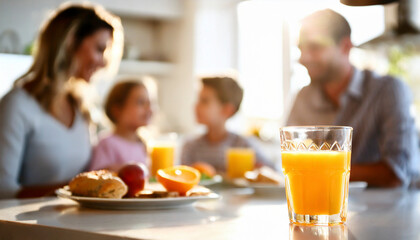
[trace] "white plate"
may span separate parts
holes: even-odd
[[[231,179],[231,183],[236,186],[239,187],[245,187],[263,189],[284,189],[284,185],[275,184],[257,183],[253,183],[248,181],[248,180],[241,178],[237,178],[232,180]]]
[[[275,184],[255,183],[251,183],[245,179],[237,178],[239,179],[233,179],[231,182],[234,186],[247,188],[251,188],[253,189],[255,194],[260,195],[275,195],[284,194],[285,189],[284,185]]]
[[[255,192],[256,193],[261,194],[278,193],[280,189],[281,190],[284,191],[286,186],[282,185],[270,184],[255,183],[251,183],[244,179],[234,179],[232,182],[234,186],[240,187],[253,188]],[[349,182],[349,192],[352,193],[362,191],[367,187],[367,183],[362,181],[357,181],[353,182]]]
[[[269,184],[257,183],[251,183],[245,179],[238,178],[231,181],[236,186],[241,187],[260,188],[274,189],[279,188],[284,188],[284,185]],[[367,183],[363,181],[352,181],[350,182],[349,183],[349,189],[359,189],[361,190],[366,188],[367,187]]]
[[[204,186],[209,186],[214,184],[221,183],[223,180],[222,176],[218,175],[215,175],[213,178],[209,179],[201,180],[199,184],[199,185]]]
[[[91,197],[87,197],[73,196],[70,191],[62,188],[55,190],[55,192],[59,197],[73,200],[79,203],[81,206],[90,208],[111,209],[121,210],[134,209],[165,209],[182,207],[190,205],[196,201],[200,200],[217,199],[221,197],[218,194],[212,193],[206,196],[180,197],[161,198],[149,199],[136,198],[118,199],[99,198]]]

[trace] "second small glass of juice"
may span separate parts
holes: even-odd
[[[319,225],[327,225],[345,223],[347,216],[348,186],[350,173],[351,155],[352,127],[320,126],[314,126],[312,127],[285,127],[280,129],[281,152],[282,160],[282,170],[285,177],[286,193],[289,211],[289,218],[292,223],[310,224]]]
[[[253,149],[249,148],[229,148],[226,153],[226,160],[227,176],[232,179],[237,178],[243,178],[245,174],[247,171],[251,171],[254,169],[255,163],[255,153]]]

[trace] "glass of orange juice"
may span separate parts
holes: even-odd
[[[280,129],[280,135],[282,163],[282,170],[285,177],[286,192],[289,214],[289,218],[292,223],[297,223],[315,225],[330,225],[344,223],[347,217],[348,186],[350,173],[351,155],[352,131],[352,127],[330,126],[310,126],[306,127],[285,127]]]
[[[174,165],[174,145],[169,143],[156,143],[152,146],[150,155],[151,159],[151,176],[156,176],[157,171],[160,169],[171,167]]]
[[[229,148],[226,153],[226,162],[227,176],[232,179],[237,178],[243,178],[245,173],[245,172],[253,170],[255,165],[255,153],[253,149],[249,148]]]

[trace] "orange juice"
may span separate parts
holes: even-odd
[[[226,157],[227,170],[227,174],[229,178],[240,178],[244,177],[245,172],[254,170],[255,160],[255,153],[252,149],[246,148],[231,148],[227,150]]]
[[[160,169],[171,167],[174,165],[174,146],[168,145],[155,145],[157,146],[153,146],[151,153],[151,174],[152,176],[156,176],[157,171]]]
[[[350,172],[350,167],[351,151],[302,151],[294,152],[282,151],[282,168],[285,176],[289,207],[297,214],[306,215],[332,215],[341,213],[342,209],[346,207],[346,201],[348,193],[348,184]]]

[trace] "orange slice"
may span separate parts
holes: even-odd
[[[180,165],[181,166],[176,166],[168,168],[163,169],[159,169],[156,176],[158,181],[165,187],[167,191],[172,192],[179,192],[179,194],[185,196],[187,192],[200,182],[200,172],[196,169],[188,166]]]

